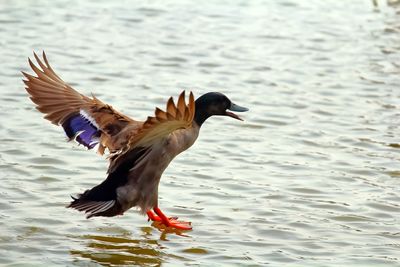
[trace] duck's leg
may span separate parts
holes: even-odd
[[[147,214],[152,221],[160,221],[164,226],[183,230],[190,230],[192,229],[191,224],[190,222],[178,221],[177,222],[177,218],[168,218],[157,206],[153,208],[153,209],[156,214],[156,216],[153,212],[149,211],[148,210]]]
[[[162,222],[162,219],[160,217],[150,210],[149,209],[146,213],[148,217],[149,222],[150,220],[153,221]],[[174,217],[170,217],[167,219],[172,220],[176,220],[179,218],[175,216]]]

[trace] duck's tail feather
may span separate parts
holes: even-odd
[[[121,206],[117,200],[100,201],[94,200],[88,198],[85,191],[85,193],[81,194],[76,197],[71,196],[73,200],[66,208],[71,208],[75,209],[79,211],[83,211],[87,215],[86,218],[88,219],[95,216],[103,216],[110,217],[122,214]]]
[[[95,216],[105,216],[109,217],[123,214],[126,209],[123,208],[121,204],[118,200],[117,189],[121,186],[127,183],[127,176],[124,168],[122,171],[118,171],[113,173],[110,173],[106,179],[101,183],[89,190],[87,190],[83,193],[79,194],[75,197],[72,197],[73,201],[66,208],[73,208],[79,211],[83,211],[87,214],[87,218]]]

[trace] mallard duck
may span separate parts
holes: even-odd
[[[26,89],[39,111],[46,114],[44,118],[63,128],[68,138],[90,149],[97,147],[98,153],[102,155],[108,150],[109,165],[106,179],[98,185],[74,197],[72,201],[67,207],[85,212],[88,218],[96,216],[112,216],[121,215],[130,208],[136,207],[152,221],[157,221],[167,227],[184,230],[192,229],[190,222],[178,221],[176,217],[167,217],[160,209],[158,205],[158,186],[162,174],[174,157],[189,148],[197,138],[202,124],[210,117],[216,115],[227,116],[240,120],[239,116],[229,111],[244,112],[248,109],[235,104],[222,93],[212,92],[204,94],[195,101],[191,91],[187,100],[184,91],[180,94],[176,104],[171,96],[167,102],[165,111],[156,107],[154,116],[150,116],[144,121],[137,121],[119,112],[93,95],[89,97],[82,95],[62,80],[50,66],[45,53],[43,52],[42,60],[34,53],[38,66],[28,59],[29,64],[36,76],[24,72]]]

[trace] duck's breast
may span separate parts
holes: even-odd
[[[170,163],[177,155],[191,146],[197,138],[198,134],[198,128],[191,127],[190,129],[184,129],[176,131],[169,135],[167,138],[161,139],[150,147],[150,151],[129,171],[127,184],[117,189],[118,200],[126,210],[134,206],[138,206],[143,213],[157,205],[158,195],[158,187],[161,176]]]

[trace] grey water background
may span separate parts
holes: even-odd
[[[399,140],[400,104],[400,6],[382,1],[307,1],[238,1],[22,1],[0,1],[0,263],[9,266],[111,266],[124,265],[161,266],[400,266],[400,144]],[[192,90],[197,97],[208,91],[221,91],[239,104],[250,108],[250,112],[243,114],[244,122],[216,116],[204,124],[198,140],[192,148],[176,158],[166,171],[160,183],[160,205],[166,213],[193,222],[194,230],[181,235],[161,231],[132,209],[122,217],[85,219],[83,214],[64,208],[71,195],[92,187],[104,179],[107,166],[106,159],[67,141],[61,129],[45,121],[30,101],[21,81],[20,70],[29,71],[27,59],[33,52],[45,50],[53,67],[62,78],[82,93],[95,95],[124,113],[140,120],[152,114],[155,106],[163,107],[169,96],[178,96],[182,89]]]

